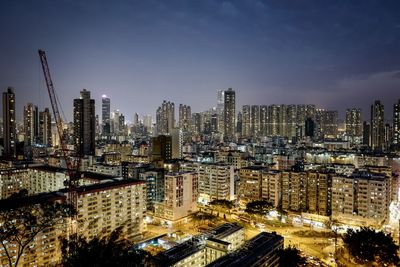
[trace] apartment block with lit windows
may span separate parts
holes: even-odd
[[[337,217],[340,216],[369,219],[379,222],[387,218],[391,197],[391,185],[390,178],[384,174],[374,173],[366,171],[355,171],[352,175],[346,176],[334,176],[332,180],[332,215]]]
[[[165,196],[163,201],[155,203],[155,216],[168,222],[173,223],[188,216],[197,210],[198,190],[198,180],[196,172],[177,172],[165,174],[164,183]]]
[[[125,237],[129,240],[134,240],[140,238],[145,228],[143,220],[146,207],[146,183],[142,181],[127,179],[116,178],[108,182],[104,181],[100,183],[77,188],[78,200],[78,209],[77,224],[78,234],[82,235],[89,239],[96,237],[100,237],[104,235],[109,235],[111,232],[119,227],[123,227]]]
[[[262,188],[263,174],[269,170],[265,167],[261,166],[251,166],[249,167],[241,168],[239,172],[240,181],[240,185],[239,194],[240,198],[246,201],[260,200],[262,197]]]

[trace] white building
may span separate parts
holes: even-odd
[[[165,175],[164,183],[165,187],[165,196],[164,201],[155,203],[155,216],[160,218],[165,221],[169,223],[177,222],[177,221],[186,217],[197,210],[198,187],[198,183],[197,174],[193,172],[180,172],[176,173],[169,173]]]

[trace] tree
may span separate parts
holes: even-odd
[[[256,200],[258,201],[254,201],[247,203],[245,212],[251,214],[266,215],[273,207],[273,206],[270,202],[263,200]]]
[[[307,261],[305,260],[307,259],[302,256],[301,257],[300,251],[295,247],[291,246],[287,247],[287,248],[279,250],[278,254],[279,254],[280,259],[279,260],[279,266],[284,267],[295,267],[306,266]]]
[[[21,257],[30,245],[40,233],[51,230],[61,223],[65,222],[65,218],[71,216],[74,210],[71,206],[63,203],[40,200],[40,196],[24,197],[23,191],[22,194],[16,194],[11,198],[0,201],[0,242],[7,257],[9,267],[18,266]]]
[[[201,212],[197,212],[193,214],[192,215],[191,217],[194,224],[201,224],[207,221],[209,221],[216,220],[216,216],[211,214]]]
[[[388,235],[381,231],[376,231],[373,229],[366,227],[364,227],[359,230],[354,231],[352,228],[348,230],[343,237],[344,244],[350,255],[353,256],[358,263],[365,264],[375,262],[382,264],[392,264],[398,266],[400,263],[399,257],[397,253],[399,247],[396,245],[390,235]]]
[[[230,210],[231,209],[234,207],[233,201],[225,200],[226,199],[221,199],[219,200],[214,200],[209,203],[209,204],[213,206],[217,206],[222,208]]]
[[[151,260],[151,256],[148,252],[138,249],[132,249],[132,244],[121,237],[122,232],[122,228],[119,228],[114,231],[109,236],[101,238],[95,238],[89,241],[88,241],[83,237],[76,237],[68,239],[61,239],[61,248],[63,257],[62,260],[62,265],[65,267],[87,267],[94,266],[98,267],[115,266],[127,267],[146,266],[152,266]]]

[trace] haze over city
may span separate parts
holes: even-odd
[[[112,109],[119,109],[131,121],[134,113],[154,115],[156,109],[164,99],[190,105],[193,111],[202,111],[216,105],[216,91],[232,87],[237,93],[237,109],[246,104],[315,104],[319,107],[338,110],[342,119],[346,108],[361,107],[365,118],[369,116],[369,107],[375,99],[380,99],[386,107],[385,117],[391,120],[392,106],[400,86],[400,21],[398,1],[270,1],[100,1],[5,1],[0,2],[0,33],[1,37],[0,87],[14,86],[16,95],[17,119],[22,119],[22,107],[29,101],[43,107],[49,105],[45,84],[37,54],[38,47],[46,50],[55,85],[68,120],[72,120],[72,102],[83,88],[90,90],[96,102],[96,113],[100,113],[101,95],[106,94],[111,98]]]

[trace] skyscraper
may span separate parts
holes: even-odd
[[[317,109],[316,112],[316,123],[318,128],[317,133],[317,138],[336,138],[338,133],[338,113],[337,111],[333,111],[322,109]]]
[[[370,141],[370,145],[372,149],[382,149],[384,148],[385,138],[385,133],[384,112],[384,108],[383,104],[380,103],[380,101],[376,100],[372,106],[371,104],[371,121],[370,134],[371,136]]]
[[[179,127],[184,131],[188,131],[190,127],[191,123],[191,107],[187,105],[180,104],[179,107]]]
[[[39,140],[40,144],[48,146],[52,146],[52,140],[51,121],[51,117],[50,112],[48,108],[45,108],[45,110],[39,113]]]
[[[259,136],[260,128],[260,107],[257,105],[252,105],[251,108],[251,134],[253,137],[257,137]]]
[[[400,144],[400,98],[396,104],[394,104],[393,111],[393,143],[397,145]]]
[[[90,98],[90,91],[84,89],[80,93],[80,99],[74,99],[74,134],[75,148],[76,152],[80,155],[94,155],[95,151],[95,100]]]
[[[134,113],[133,120],[133,126],[138,126],[139,124],[139,114],[138,113]]]
[[[242,137],[247,138],[249,138],[251,135],[251,110],[250,105],[244,105],[242,108]]]
[[[3,93],[3,136],[4,148],[3,155],[7,158],[14,158],[16,155],[16,132],[15,109],[15,95],[12,87],[8,87],[7,91]]]
[[[230,88],[226,91],[224,91],[224,136],[225,140],[229,141],[233,140],[235,132],[235,121],[236,113],[235,106],[236,102],[235,95],[235,91]]]
[[[173,102],[171,102],[164,100],[161,106],[157,109],[156,114],[156,120],[157,134],[167,134],[171,133],[172,128],[176,127],[175,126],[175,106]]]
[[[144,115],[143,118],[143,123],[145,128],[146,126],[147,131],[150,132],[151,132],[152,126],[152,116],[150,115]]]
[[[39,119],[38,108],[31,103],[28,103],[24,108],[23,121],[24,119],[24,147],[26,148],[31,146],[37,142],[39,133],[38,132]]]
[[[346,135],[354,142],[360,143],[362,138],[363,133],[362,132],[362,124],[361,113],[361,109],[357,108],[353,108],[351,109],[347,109],[346,112],[346,116],[345,120],[346,126]]]
[[[110,98],[109,98],[105,95],[103,95],[102,98],[102,120],[103,136],[109,136],[111,132],[110,117]]]

